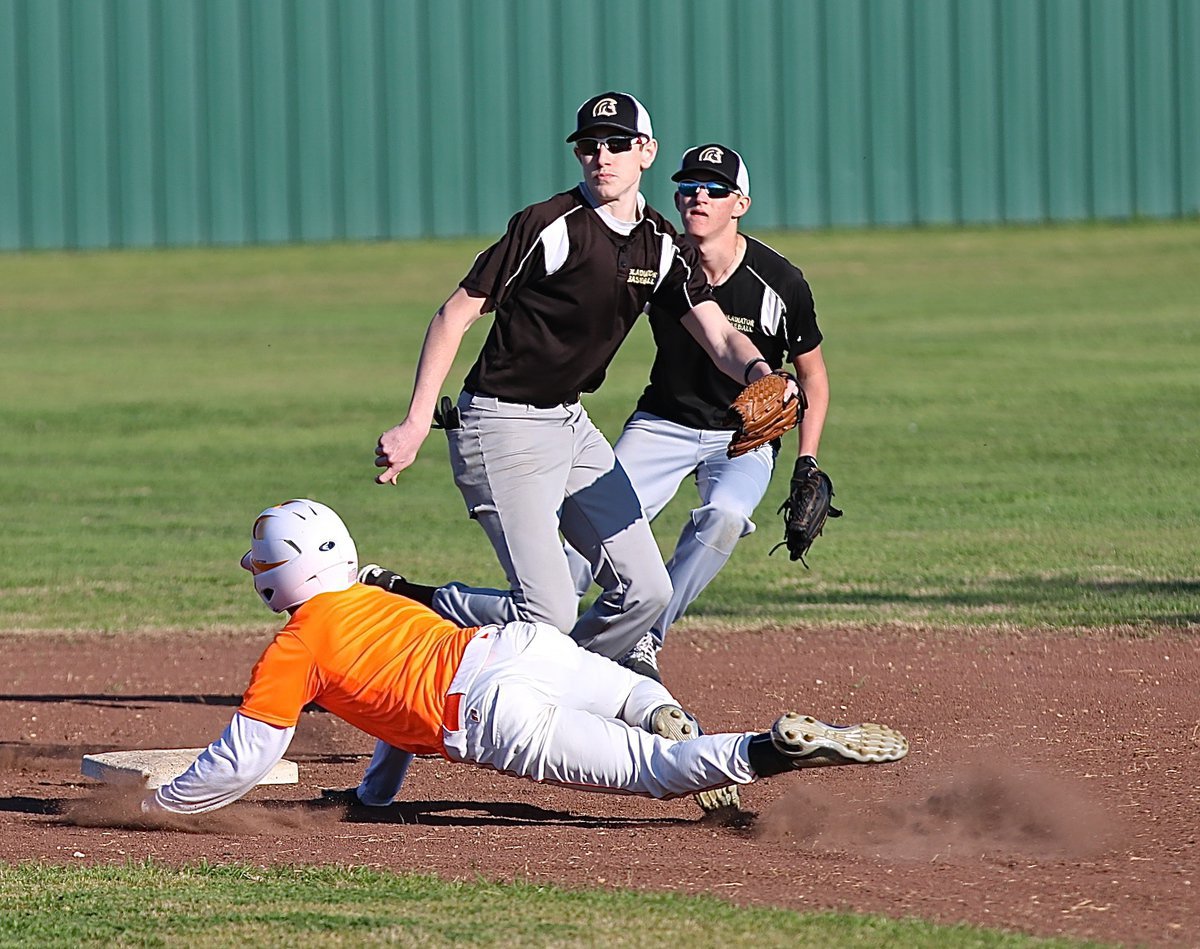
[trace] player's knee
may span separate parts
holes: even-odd
[[[623,613],[634,613],[655,619],[670,601],[673,591],[670,577],[664,565],[660,561],[655,565],[648,564],[642,569],[633,572],[624,585],[619,595]]]
[[[648,621],[657,618],[670,600],[673,592],[670,576],[660,558],[656,556],[653,561],[646,560],[635,567],[631,565],[619,574],[611,571],[596,578],[605,588],[601,598],[611,610],[629,616],[642,617]]]
[[[647,611],[657,617],[670,601],[673,593],[673,587],[668,573],[664,568],[661,572],[655,571],[649,576],[645,577],[639,586],[638,595],[639,601],[645,604]]]
[[[707,504],[690,512],[699,542],[724,554],[730,554],[740,539],[755,530],[755,524],[740,511],[714,504]]]

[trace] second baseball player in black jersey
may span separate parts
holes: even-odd
[[[745,243],[744,256],[734,271],[712,292],[732,325],[751,340],[774,369],[816,349],[823,340],[817,322],[812,293],[801,271],[773,249],[749,235],[741,235]],[[711,360],[670,315],[652,304],[649,314],[657,350],[647,386],[637,404],[637,410],[697,429],[733,429],[727,419],[729,407],[743,387],[727,376],[714,370]]]
[[[647,387],[613,450],[635,489],[646,515],[652,519],[667,505],[685,478],[694,476],[701,504],[691,511],[667,567],[673,589],[669,601],[630,656],[629,665],[647,672],[657,669],[657,655],[668,629],[724,566],[739,539],[756,529],[751,516],[768,488],[779,445],[767,445],[733,460],[725,455],[733,425],[727,421],[728,408],[742,387],[734,380],[713,370],[711,360],[670,314],[651,303],[650,315],[657,351]],[[712,142],[688,150],[674,179],[678,184],[677,203],[688,239],[696,246],[713,293],[733,328],[754,344],[774,370],[790,362],[806,392],[809,406],[799,429],[799,454],[815,458],[827,411],[829,391],[812,293],[801,271],[767,245],[738,231],[738,222],[750,206],[748,171],[737,151]],[[585,560],[568,552],[580,596],[592,582]]]

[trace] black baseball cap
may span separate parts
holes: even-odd
[[[651,120],[645,107],[631,94],[609,91],[594,96],[583,102],[577,111],[577,129],[565,141],[572,142],[598,128],[614,128],[631,134],[644,136],[649,139],[653,138]]]
[[[750,183],[747,168],[739,153],[727,146],[717,143],[707,143],[692,147],[685,152],[682,158],[680,170],[671,176],[673,181],[694,179],[705,180],[719,180],[728,184],[744,195],[749,196]]]

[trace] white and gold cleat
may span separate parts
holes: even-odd
[[[819,766],[881,763],[901,760],[908,752],[908,740],[899,732],[885,725],[866,723],[841,726],[826,724],[810,716],[788,711],[775,722],[770,733],[772,745],[787,758],[792,769]]]
[[[678,741],[693,739],[703,733],[694,718],[678,706],[664,705],[657,709],[651,716],[651,731],[661,737]],[[729,809],[740,810],[740,797],[737,784],[733,784],[726,787],[700,792],[694,795],[694,800],[707,814]]]

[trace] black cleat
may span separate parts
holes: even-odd
[[[618,660],[618,664],[638,674],[662,683],[662,680],[657,661],[657,654],[660,648],[651,633],[646,633],[625,656]]]
[[[432,608],[433,597],[438,587],[416,584],[409,581],[403,576],[373,563],[361,567],[358,576],[358,581],[364,584],[379,587],[391,593],[409,598],[427,607]]]

